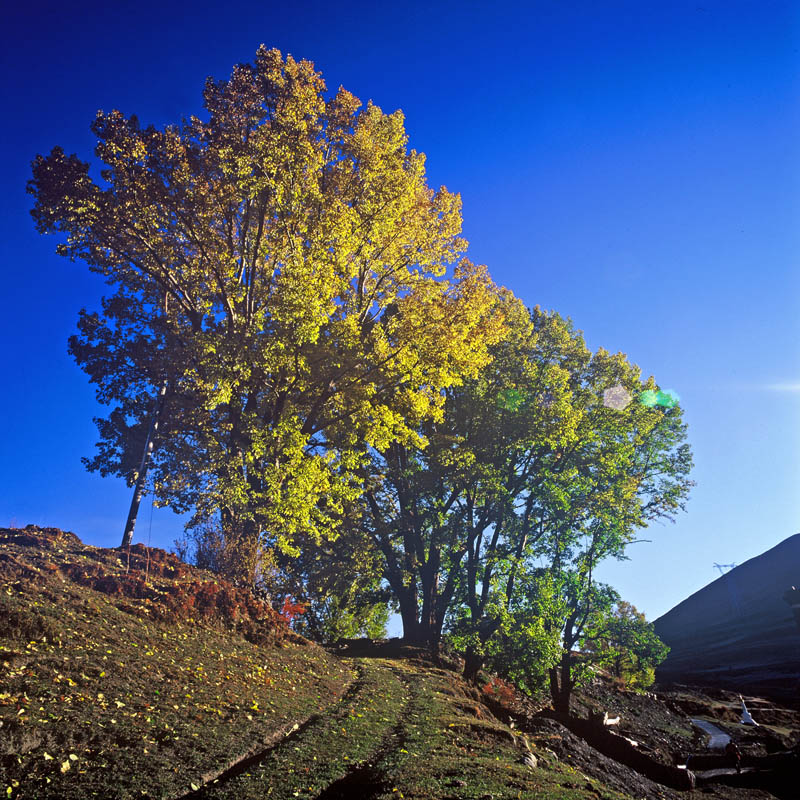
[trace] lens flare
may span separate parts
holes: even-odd
[[[603,394],[603,405],[614,410],[622,411],[628,406],[632,399],[630,394],[623,386],[619,384],[611,388],[605,390]]]
[[[673,390],[653,390],[649,389],[644,391],[640,394],[638,399],[640,404],[649,408],[653,408],[657,406],[665,408],[672,408],[677,406],[680,400],[679,395]]]
[[[644,390],[639,396],[639,402],[646,407],[651,408],[655,407],[658,403],[658,393],[654,390]]]

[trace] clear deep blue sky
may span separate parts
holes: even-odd
[[[494,278],[526,301],[569,315],[592,347],[620,350],[682,398],[695,455],[697,488],[676,525],[653,525],[630,550],[631,561],[605,568],[602,576],[652,619],[716,577],[713,562],[740,563],[800,530],[800,226],[800,5],[789,0],[667,2],[652,0],[358,3],[176,2],[46,2],[8,6],[0,35],[3,183],[0,201],[2,384],[0,395],[0,525],[35,523],[72,529],[88,543],[114,547],[120,539],[130,493],[121,481],[86,474],[80,462],[97,440],[92,418],[99,412],[92,388],[65,350],[81,307],[97,308],[105,285],[85,267],[54,256],[55,238],[37,236],[29,216],[30,199],[24,192],[33,156],[57,144],[88,159],[94,144],[88,127],[97,109],[117,108],[158,126],[200,111],[204,77],[226,77],[234,63],[251,60],[260,42],[315,62],[332,90],[341,85],[387,110],[404,109],[412,147],[427,153],[430,184],[461,192],[471,259],[488,264]],[[151,525],[149,504],[140,513],[136,539],[169,548],[182,526],[169,511],[156,511]]]

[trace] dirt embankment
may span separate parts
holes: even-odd
[[[170,552],[137,544],[125,550],[98,548],[83,544],[75,534],[57,529],[28,526],[24,529],[0,529],[0,580],[7,582],[41,580],[43,591],[49,577],[95,591],[112,598],[118,608],[142,618],[167,623],[186,623],[217,624],[237,631],[253,642],[304,641],[290,630],[286,621],[266,603],[257,599],[253,594],[210,573],[187,565]]]

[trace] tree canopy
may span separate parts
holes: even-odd
[[[602,558],[621,557],[637,531],[655,519],[669,519],[682,507],[690,489],[691,456],[679,405],[659,409],[634,401],[620,410],[606,405],[603,398],[609,389],[635,396],[656,386],[620,353],[591,352],[567,320],[536,308],[529,315],[509,314],[511,334],[492,348],[493,360],[474,378],[448,390],[443,420],[425,423],[426,449],[398,444],[373,452],[372,473],[366,494],[371,532],[385,559],[385,575],[399,601],[406,636],[435,644],[445,624],[467,657],[467,671],[473,676],[491,649],[490,642],[508,623],[538,568],[546,564],[559,588],[572,570],[578,591]]]
[[[180,512],[192,511],[194,525],[218,518],[237,535],[269,532],[281,548],[291,551],[296,535],[334,536],[344,504],[360,494],[355,472],[370,448],[422,444],[421,421],[441,415],[443,391],[488,362],[488,347],[502,336],[501,293],[483,268],[462,259],[460,196],[427,187],[424,155],[408,148],[402,112],[387,114],[342,89],[328,98],[322,77],[309,63],[260,47],[253,63],[235,66],[230,79],[205,83],[205,114],[162,129],[141,126],[136,117],[101,111],[91,127],[98,140],[95,155],[102,164],[98,180],[90,176],[90,165],[58,148],[34,161],[29,190],[35,197],[33,216],[40,231],[66,234],[57,251],[103,275],[112,289],[100,312],[83,311],[69,348],[111,410],[98,424],[101,440],[88,468],[135,481],[146,433],[157,413],[159,424],[152,469],[155,497]]]

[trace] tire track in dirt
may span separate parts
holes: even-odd
[[[394,665],[388,665],[384,668],[390,669],[403,683],[409,692],[397,721],[391,731],[384,736],[378,747],[369,757],[354,765],[346,775],[332,783],[317,796],[315,800],[351,800],[356,797],[360,800],[373,800],[388,789],[387,775],[381,764],[388,754],[402,747],[407,737],[406,727],[415,701],[419,693],[418,685],[414,683],[406,672]]]
[[[208,796],[211,785],[216,789],[262,761],[278,748],[290,744],[311,726],[336,713],[337,709],[358,695],[363,687],[365,679],[365,672],[361,665],[356,662],[357,677],[346,686],[345,690],[336,702],[327,707],[324,711],[313,714],[303,720],[288,723],[221,767],[206,772],[201,775],[198,789],[170,798],[170,800],[198,800]]]

